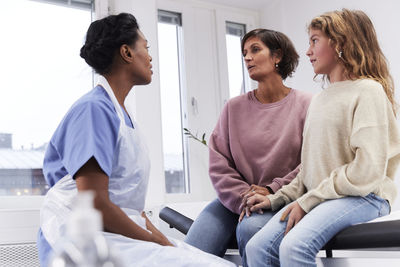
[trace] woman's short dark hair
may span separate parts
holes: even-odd
[[[270,50],[272,55],[281,55],[281,60],[278,64],[277,70],[283,80],[292,75],[298,65],[299,56],[296,51],[292,43],[288,37],[283,33],[267,29],[255,29],[245,34],[245,35],[242,39],[241,44],[241,48],[243,53],[245,42],[252,37],[256,37],[260,39]]]
[[[99,20],[92,22],[89,27],[86,36],[86,40],[80,51],[80,55],[98,74],[105,74],[109,72],[112,65],[115,54],[123,44],[130,45],[135,44],[139,36],[138,32],[139,28],[137,21],[133,15],[126,13],[121,13],[117,15],[111,15]]]

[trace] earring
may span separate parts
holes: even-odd
[[[275,67],[278,68],[278,63],[275,63]]]
[[[342,53],[344,52],[340,51],[339,50],[338,57],[341,58],[342,58]]]

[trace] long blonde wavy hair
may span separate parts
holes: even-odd
[[[394,96],[394,85],[393,80],[390,74],[387,61],[379,45],[374,27],[369,17],[363,11],[343,9],[339,11],[328,12],[313,19],[308,27],[309,30],[314,29],[321,30],[331,41],[344,67],[346,77],[352,80],[364,78],[373,79],[381,84],[392,106],[394,114],[396,114],[397,106]]]

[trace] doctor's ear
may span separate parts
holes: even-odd
[[[123,60],[127,62],[131,62],[133,59],[134,58],[133,53],[133,49],[129,46],[125,44],[120,47],[120,51],[119,51],[121,56]]]

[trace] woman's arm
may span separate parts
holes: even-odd
[[[146,226],[149,231],[144,230],[129,218],[119,207],[112,203],[109,197],[108,186],[109,178],[100,168],[96,160],[92,157],[87,163],[83,165],[75,175],[76,182],[78,191],[91,190],[95,192],[95,198],[94,202],[95,208],[101,212],[103,217],[104,229],[109,232],[123,235],[135,239],[153,242],[163,245],[167,245],[172,246],[169,240],[158,230],[152,225],[148,218],[144,216],[146,220]]]
[[[230,143],[229,109],[230,101],[224,107],[221,113],[220,117],[210,138],[209,143],[209,173],[210,177],[219,199],[223,205],[234,213],[240,214],[241,210],[238,208],[241,204],[242,200],[241,194],[246,192],[249,190],[250,186],[246,180],[237,170],[232,154]]]
[[[249,191],[250,186],[236,169],[233,159],[231,155],[228,141],[214,133],[210,136],[209,149],[209,175],[219,198],[223,205],[236,214],[240,214],[241,210],[239,208],[242,202],[242,198],[241,194]]]
[[[268,185],[268,187],[272,189],[274,193],[275,192],[276,192],[285,185],[287,185],[296,177],[300,170],[301,165],[300,163],[297,167],[283,177],[277,177],[273,179],[271,184]]]

